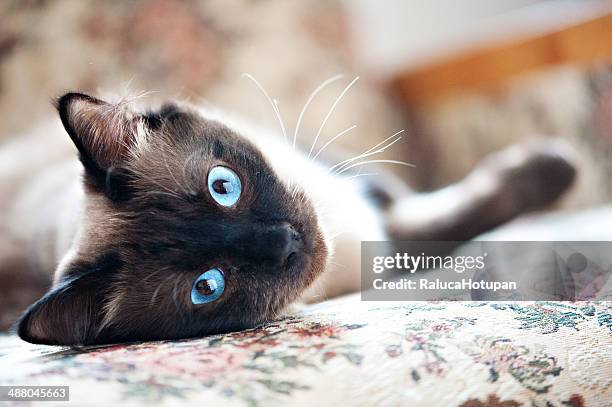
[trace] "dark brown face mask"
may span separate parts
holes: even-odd
[[[157,111],[137,114],[120,105],[113,105],[83,94],[69,93],[58,100],[58,110],[65,129],[77,148],[84,170],[83,182],[86,193],[84,216],[73,255],[60,272],[59,282],[24,314],[18,325],[19,336],[30,342],[65,345],[84,345],[131,341],[185,338],[251,327],[272,318],[299,295],[323,269],[328,253],[311,203],[301,192],[291,193],[275,174],[256,147],[221,123],[204,118],[194,111],[167,104]]]

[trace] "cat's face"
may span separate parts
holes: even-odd
[[[285,185],[253,145],[221,123],[205,119],[195,112],[168,104],[159,111],[140,115],[84,95],[68,94],[59,100],[58,107],[64,126],[77,147],[83,164],[86,198],[83,220],[74,251],[61,268],[59,281],[49,293],[30,308],[19,323],[19,335],[30,342],[73,345],[190,337],[250,327],[273,318],[323,271],[327,257],[327,248],[310,201],[301,191]]]

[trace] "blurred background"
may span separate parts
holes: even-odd
[[[358,126],[336,143],[341,148],[359,153],[404,127],[407,135],[386,156],[416,163],[416,169],[396,168],[397,173],[419,190],[432,190],[462,178],[482,156],[512,143],[532,137],[560,136],[570,141],[581,153],[579,181],[562,205],[568,208],[595,206],[612,200],[612,2],[605,0],[426,0],[352,1],[220,0],[198,1],[176,0],[95,1],[91,0],[5,0],[0,3],[0,141],[26,131],[34,123],[53,117],[51,99],[70,89],[101,94],[152,91],[147,98],[153,103],[172,97],[235,112],[259,124],[278,129],[271,107],[253,83],[240,76],[246,72],[256,77],[277,102],[288,129],[293,130],[304,103],[314,89],[326,79],[341,73],[344,77],[323,90],[312,103],[303,120],[298,143],[308,149],[332,104],[354,77],[361,77],[336,106],[323,130],[319,146],[350,126]]]

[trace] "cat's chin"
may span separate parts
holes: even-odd
[[[307,258],[308,264],[303,276],[304,282],[299,294],[301,295],[317,278],[321,276],[326,269],[330,253],[330,248],[329,241],[321,230],[318,230],[314,236],[312,242],[312,248],[309,254],[303,254],[303,256]]]
[[[269,308],[263,318],[259,319],[255,325],[277,320],[291,313],[292,308],[294,304],[300,301],[303,295],[324,272],[327,266],[329,253],[327,242],[322,232],[318,230],[313,235],[311,240],[303,250],[297,251],[292,257],[284,266],[284,273],[291,278],[291,282],[276,291],[273,306]]]

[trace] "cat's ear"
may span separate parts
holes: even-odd
[[[57,108],[63,125],[79,152],[81,160],[87,171],[94,176],[104,176],[107,170],[121,165],[126,158],[130,148],[134,144],[136,128],[132,112],[122,103],[112,104],[82,93],[67,93],[58,99]]]
[[[68,93],[57,100],[57,108],[62,122],[66,130],[79,152],[79,157],[85,169],[87,185],[98,191],[107,195],[112,201],[117,202],[128,199],[130,195],[129,183],[130,175],[125,169],[125,164],[128,158],[129,151],[135,143],[138,124],[134,114],[129,109],[126,103],[112,104],[81,93]]]
[[[69,345],[73,346],[94,344],[100,339],[100,328],[103,320],[105,299],[109,293],[111,278],[110,273],[116,268],[116,261],[112,259],[104,259],[103,263],[87,271],[69,277],[54,287],[38,301],[28,308],[17,324],[17,333],[24,340],[32,343],[54,345]]]

